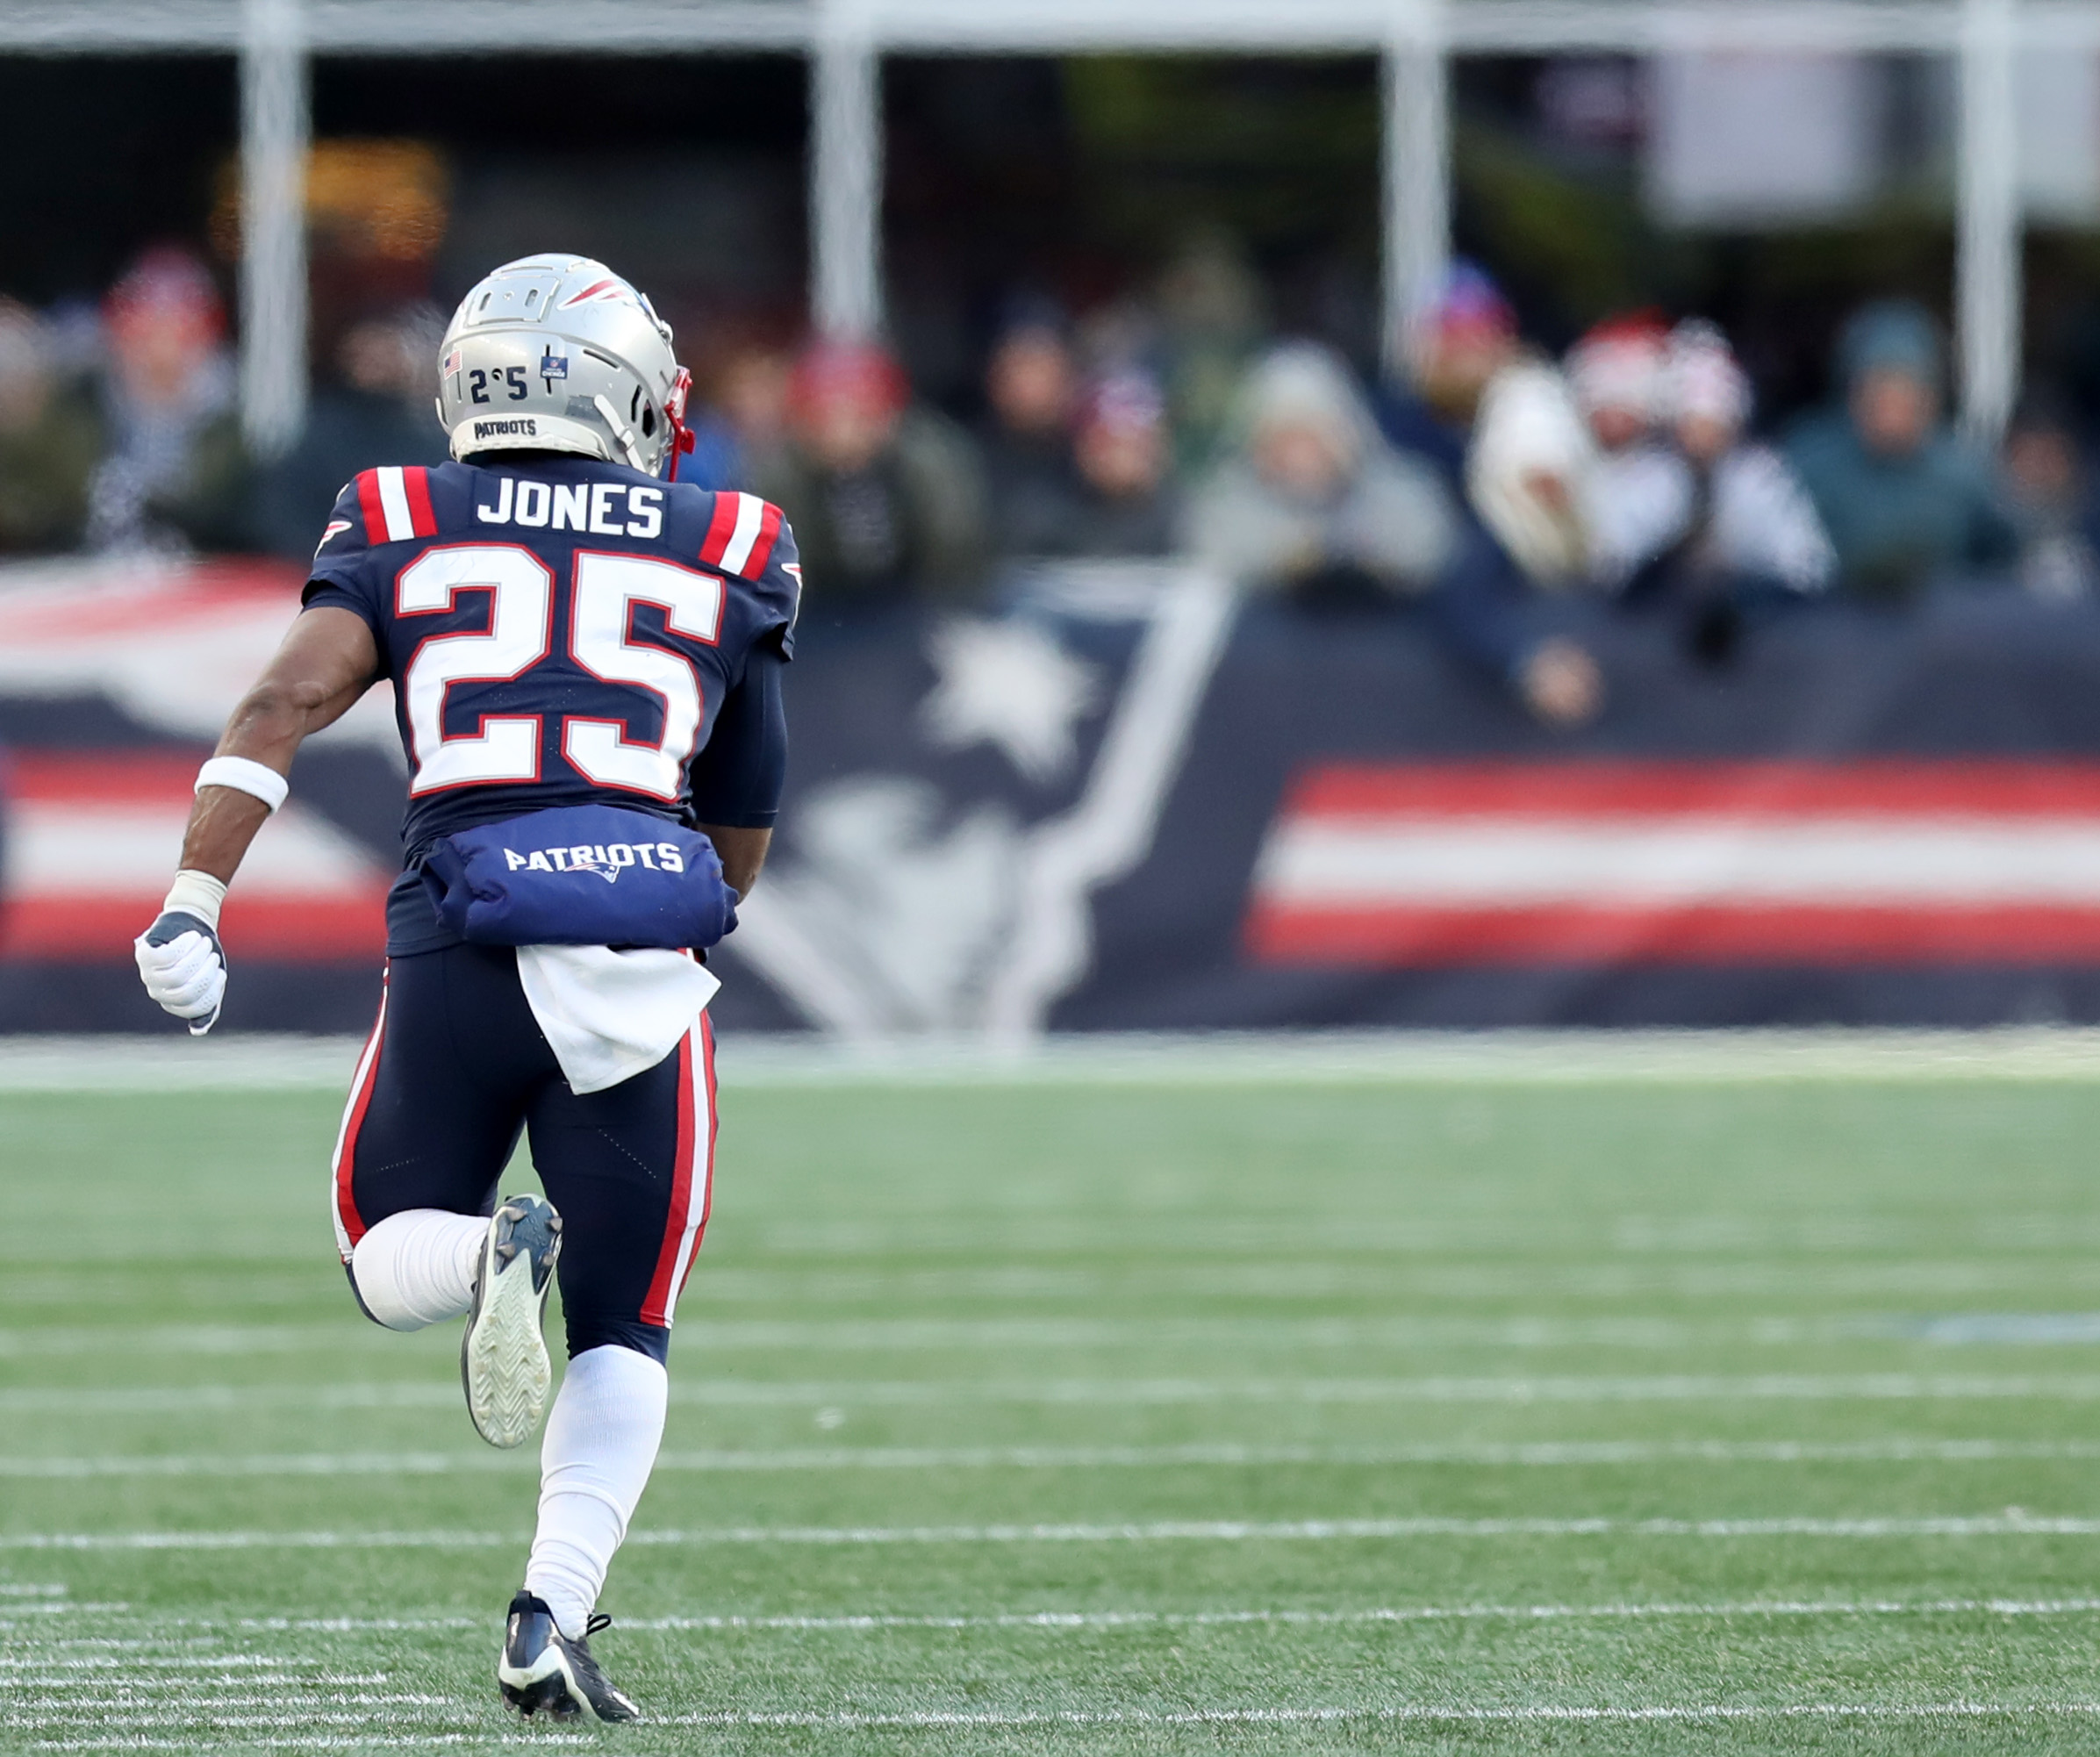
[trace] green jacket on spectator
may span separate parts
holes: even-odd
[[[1909,602],[1937,577],[2003,567],[2018,556],[2018,534],[1987,466],[1946,427],[1939,415],[1941,363],[1938,336],[1925,313],[1912,305],[1889,303],[1869,306],[1853,317],[1840,342],[1837,366],[1846,392],[1844,404],[1810,415],[1795,427],[1786,447],[1788,459],[1811,498],[1837,555],[1839,588],[1859,599]]]
[[[90,479],[104,448],[103,428],[90,399],[83,394],[47,396],[18,426],[0,422],[0,555],[51,554],[76,549],[82,540],[87,522]]]
[[[987,515],[980,467],[967,436],[940,415],[915,407],[903,413],[882,448],[860,467],[830,467],[808,447],[793,441],[754,463],[749,487],[783,509],[792,527],[809,585],[809,607],[965,598],[981,587],[989,549]]]

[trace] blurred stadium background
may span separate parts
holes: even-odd
[[[162,881],[194,761],[279,627],[333,488],[366,463],[440,455],[422,401],[432,333],[487,264],[552,244],[601,255],[651,290],[672,319],[712,411],[699,471],[782,499],[811,558],[792,791],[774,871],[727,954],[727,1026],[861,1034],[1314,1026],[1982,1024],[2100,1020],[2100,616],[2092,440],[2100,420],[2100,15],[2079,4],[1323,0],[1307,5],[742,0],[737,4],[24,1],[0,13],[0,178],[10,218],[0,321],[1,1029],[154,1029],[125,947]],[[231,917],[243,965],[229,1028],[349,1031],[369,1017],[399,776],[383,702],[313,749]],[[1702,414],[1720,421],[1721,461],[1688,435]]]

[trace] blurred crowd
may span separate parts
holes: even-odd
[[[1479,269],[1459,263],[1404,337],[1402,380],[1368,383],[1327,347],[1264,335],[1258,298],[1224,267],[1197,263],[1145,299],[1074,317],[1042,301],[1013,307],[989,348],[975,424],[930,406],[884,347],[836,342],[728,349],[709,372],[689,478],[754,490],[785,508],[802,547],[813,611],[912,601],[968,602],[1032,560],[1187,556],[1274,599],[1315,610],[1401,608],[1550,724],[1579,725],[1602,706],[1603,677],[1561,606],[1580,599],[1668,622],[1698,663],[1727,663],[1748,627],[1805,604],[1846,599],[1900,607],[1942,581],[2009,584],[2054,601],[2100,592],[2100,496],[2079,424],[2044,392],[2022,403],[1995,455],[1967,445],[1949,422],[1944,339],[1922,308],[1885,302],[1856,312],[1837,343],[1829,403],[1771,430],[1726,336],[1708,322],[1641,311],[1600,323],[1558,360],[1524,339],[1510,304]],[[142,256],[94,308],[40,313],[0,300],[0,553],[258,551],[304,559],[340,483],[372,463],[438,463],[446,453],[428,399],[441,314],[424,305],[379,308],[352,319],[328,348],[304,435],[289,455],[260,465],[242,450],[222,296],[199,261],[166,248]]]
[[[1944,342],[1931,316],[1907,302],[1873,303],[1853,314],[1836,347],[1831,401],[1768,433],[1760,425],[1751,378],[1716,326],[1640,311],[1600,323],[1557,361],[1524,340],[1509,302],[1478,268],[1459,263],[1405,339],[1403,382],[1366,383],[1331,348],[1261,335],[1251,300],[1213,286],[1072,319],[1040,303],[1014,310],[989,350],[975,428],[916,399],[898,360],[878,346],[833,344],[737,353],[720,376],[708,467],[785,507],[807,560],[812,605],[964,598],[1032,559],[1190,556],[1256,592],[1310,609],[1405,607],[1452,651],[1495,675],[1543,721],[1580,725],[1602,705],[1600,668],[1556,607],[1580,599],[1671,624],[1697,663],[1724,665],[1758,620],[1823,600],[1903,606],[1940,582],[2018,585],[2050,600],[2084,599],[2100,590],[2100,487],[2074,420],[2044,395],[2022,404],[1996,457],[1967,444],[1950,424]]]
[[[216,279],[201,261],[176,247],[147,251],[120,276],[97,306],[69,305],[46,313],[0,298],[0,554],[256,552],[308,557],[335,493],[356,470],[383,461],[436,463],[448,455],[432,413],[432,387],[442,316],[427,305],[386,305],[351,317],[323,362],[303,438],[287,456],[263,464],[242,443],[226,308]]]

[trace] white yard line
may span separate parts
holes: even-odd
[[[1321,1627],[1440,1622],[1857,1617],[1975,1614],[2015,1617],[2100,1614],[2100,1598],[2050,1601],[1959,1600],[1900,1602],[1752,1602],[1713,1604],[1488,1605],[1387,1607],[1341,1610],[1265,1610],[1182,1613],[1144,1610],[1027,1613],[983,1617],[892,1616],[744,1617],[735,1616],[623,1619],[623,1626],[638,1629],[715,1631],[763,1630],[864,1632],[908,1628],[1033,1630],[1258,1626]]]
[[[544,1732],[527,1733],[471,1732],[430,1733],[407,1736],[353,1735],[289,1737],[273,1736],[266,1741],[269,1750],[456,1749],[498,1749],[520,1746],[578,1746],[602,1743],[590,1735],[570,1735]],[[168,1751],[196,1753],[207,1749],[193,1739],[156,1739],[142,1735],[117,1735],[97,1738],[35,1740],[25,1748],[41,1753]]]
[[[1927,1704],[1850,1703],[1634,1706],[1526,1706],[1477,1709],[1380,1706],[1157,1711],[1145,1710],[1053,1712],[977,1710],[874,1714],[739,1711],[675,1717],[653,1725],[822,1730],[1086,1728],[1123,1725],[1203,1726],[1356,1723],[1415,1724],[1666,1724],[1777,1721],[1960,1722],[2082,1718],[2100,1714],[2100,1702],[2054,1702],[2001,1703],[1960,1701]],[[435,1732],[407,1736],[299,1736],[269,1739],[269,1748],[310,1750],[391,1748],[496,1748],[602,1744],[591,1736],[535,1732],[528,1734]],[[127,1737],[35,1740],[27,1749],[52,1753],[200,1749],[195,1741]]]
[[[2100,1345],[2100,1312],[1918,1314],[1881,1313],[1812,1320],[1773,1316],[1701,1323],[1631,1317],[1570,1318],[1524,1316],[1479,1319],[1406,1317],[1359,1319],[1201,1317],[1039,1319],[684,1322],[681,1345],[714,1359],[736,1351],[914,1354],[988,1351],[1229,1349],[1234,1352],[1310,1349],[1612,1349],[1665,1351],[1729,1345],[1781,1347],[1846,1341],[2068,1346]],[[340,1351],[357,1329],[348,1314],[339,1321],[296,1325],[33,1325],[0,1329],[0,1358],[30,1359],[110,1352],[225,1356]]]
[[[1954,1702],[1926,1704],[1720,1704],[1650,1706],[1527,1706],[1469,1708],[1408,1705],[1153,1710],[1143,1710],[1048,1711],[937,1710],[884,1714],[734,1711],[675,1717],[669,1724],[698,1726],[794,1727],[812,1729],[1073,1727],[1126,1725],[1198,1726],[1324,1724],[1344,1722],[1482,1724],[1522,1723],[1669,1723],[1801,1719],[1941,1720],[2100,1715],[2100,1702],[2010,1703]]]
[[[885,1713],[730,1710],[668,1717],[652,1723],[658,1725],[808,1729],[812,1730],[1077,1728],[1125,1725],[1193,1726],[1332,1724],[1336,1723],[1491,1724],[1560,1723],[1616,1724],[1801,1720],[1958,1721],[2086,1717],[2100,1714],[2100,1702],[1992,1703],[1958,1701],[1930,1703],[1832,1703],[1610,1705],[1523,1705],[1473,1708],[1406,1704],[1179,1710],[922,1710]],[[314,1725],[358,1725],[362,1718],[340,1713],[316,1716],[130,1716],[130,1725],[170,1728],[199,1722],[211,1730],[261,1730]],[[422,1739],[326,1742],[356,1743],[524,1742],[485,1734],[433,1735]],[[34,1749],[137,1748],[136,1740],[41,1741]],[[47,1718],[0,1719],[0,1727],[19,1730],[63,1727],[65,1722]],[[271,1740],[311,1748],[316,1740]]]
[[[367,1725],[376,1718],[373,1714],[326,1710],[305,1710],[291,1714],[222,1713],[208,1707],[197,1713],[142,1712],[116,1702],[102,1706],[123,1709],[126,1725],[154,1728],[198,1727],[211,1730],[242,1730],[303,1729],[318,1725],[352,1727]],[[0,1731],[75,1730],[78,1723],[59,1715],[0,1715]],[[470,1718],[464,1710],[453,1718]]]
[[[2100,1536],[2100,1518],[2007,1514],[1980,1517],[1724,1519],[1510,1518],[1473,1519],[1433,1517],[1265,1521],[1187,1521],[916,1526],[759,1526],[639,1531],[626,1540],[634,1546],[998,1545],[1041,1543],[1301,1542],[1385,1540],[1421,1538],[1596,1537],[1717,1539],[1780,1538],[1889,1538]],[[237,1551],[366,1549],[460,1549],[517,1545],[527,1542],[526,1533],[438,1530],[421,1531],[247,1531],[0,1535],[0,1551]]]
[[[1536,1085],[1761,1083],[1777,1080],[2002,1080],[2088,1083],[2100,1079],[2100,1033],[2080,1029],[2036,1028],[1981,1031],[1619,1031],[1215,1033],[1195,1036],[1094,1034],[996,1042],[979,1037],[921,1037],[850,1043],[820,1037],[731,1035],[720,1051],[720,1080],[730,1088],[878,1085],[1216,1085],[1416,1082]],[[360,1038],[230,1035],[193,1042],[176,1037],[15,1037],[0,1042],[0,1091],[148,1092],[246,1089],[344,1091],[362,1046]]]
[[[681,1345],[714,1356],[725,1352],[924,1352],[1186,1347],[1265,1348],[1609,1347],[1674,1349],[1706,1343],[1783,1345],[1837,1340],[1910,1340],[1921,1320],[1891,1317],[1814,1325],[1781,1318],[1703,1324],[1631,1318],[1374,1319],[1371,1320],[1203,1318],[917,1320],[881,1319],[841,1322],[685,1322],[679,1326]],[[348,1313],[336,1322],[297,1325],[37,1325],[0,1329],[0,1358],[42,1358],[105,1352],[234,1355],[325,1350],[339,1352],[355,1325]],[[2100,1341],[2100,1316],[2092,1316],[2068,1340]]]
[[[897,1407],[994,1403],[1115,1406],[1198,1403],[1488,1404],[1785,1401],[2100,1401],[2100,1374],[1925,1374],[1887,1373],[1844,1374],[1529,1376],[1242,1380],[1183,1379],[768,1382],[725,1380],[672,1384],[672,1403],[706,1407]],[[0,1413],[145,1414],[193,1413],[266,1408],[417,1408],[451,1405],[460,1398],[456,1384],[437,1381],[108,1389],[64,1388],[0,1389]]]
[[[602,1741],[589,1734],[562,1734],[547,1732],[517,1733],[484,1731],[474,1732],[433,1732],[405,1736],[371,1734],[302,1736],[272,1736],[266,1741],[269,1750],[459,1749],[498,1749],[520,1746],[600,1746]],[[32,1751],[54,1753],[165,1751],[196,1753],[208,1749],[195,1739],[158,1739],[140,1734],[114,1734],[100,1737],[39,1739],[25,1747]]]
[[[991,1402],[1105,1405],[1193,1403],[1480,1403],[1968,1399],[2041,1398],[2086,1401],[2100,1398],[2100,1374],[1933,1375],[1891,1373],[1845,1374],[1515,1376],[1375,1378],[1050,1380],[1033,1381],[914,1380],[801,1384],[705,1381],[674,1388],[672,1402],[707,1406],[893,1405]]]
[[[54,1618],[62,1616],[75,1616],[86,1613],[122,1613],[132,1609],[125,1602],[36,1601],[0,1604],[0,1627],[16,1628],[22,1626],[12,1619],[23,1617]]]
[[[720,1049],[722,1080],[731,1086],[866,1085],[1229,1085],[1414,1081],[1542,1084],[1760,1082],[1779,1079],[1958,1079],[2090,1080],[2100,1077],[2100,1032],[2045,1028],[1983,1031],[1609,1031],[1211,1033],[1196,1035],[1079,1034],[1014,1041],[927,1036],[871,1043],[732,1035]]]
[[[2100,1441],[2024,1441],[1900,1438],[1867,1441],[1573,1441],[1369,1447],[1202,1444],[1155,1446],[804,1448],[665,1452],[656,1461],[658,1473],[772,1473],[779,1471],[1139,1469],[1189,1467],[1613,1467],[1663,1463],[1766,1464],[2087,1460],[2100,1459]],[[0,1478],[73,1480],[199,1476],[269,1477],[473,1474],[536,1472],[540,1463],[530,1452],[500,1452],[485,1450],[440,1452],[151,1455],[108,1454],[82,1457],[0,1456]],[[62,1609],[59,1606],[0,1605],[0,1615],[28,1609]]]
[[[870,1632],[888,1630],[998,1629],[1035,1631],[1254,1626],[1318,1627],[1475,1621],[1860,1618],[1972,1615],[2018,1617],[2100,1615],[2100,1598],[1871,1600],[1839,1600],[1510,1605],[1477,1604],[1378,1607],[1337,1610],[1271,1609],[1182,1612],[1146,1610],[1060,1610],[1000,1614],[679,1615],[621,1617],[620,1626],[630,1630],[710,1632]],[[398,1618],[240,1619],[226,1626],[268,1632],[415,1632],[484,1626],[487,1619],[455,1616]]]
[[[180,1657],[161,1656],[25,1658],[0,1656],[0,1671],[32,1671],[67,1670],[96,1671],[139,1668],[200,1671],[221,1671],[236,1667],[261,1668],[270,1671],[296,1669],[310,1662],[294,1657],[218,1653]]]
[[[1631,1602],[1590,1604],[1480,1604],[1386,1606],[1331,1610],[1279,1608],[1184,1612],[1137,1609],[992,1614],[678,1615],[621,1617],[619,1626],[632,1631],[719,1632],[766,1632],[857,1633],[915,1630],[1057,1631],[1263,1626],[1312,1628],[1481,1621],[1515,1622],[1860,1618],[1963,1616],[2029,1618],[2100,1615],[2100,1597],[2051,1599],[1956,1598],[1910,1600],[1758,1600],[1709,1603]],[[488,1618],[453,1615],[380,1618],[146,1618],[145,1624],[281,1633],[422,1632],[486,1627]],[[243,1662],[239,1655],[177,1660],[150,1657],[116,1659],[25,1658],[10,1663],[24,1671],[158,1666],[176,1669],[223,1669]],[[271,1667],[313,1663],[274,1659],[252,1662]]]
[[[280,1089],[346,1092],[364,1041],[362,1037],[311,1036],[289,1034],[231,1034],[195,1040],[158,1033],[153,1036],[16,1036],[0,1039],[0,1092],[175,1092]]]

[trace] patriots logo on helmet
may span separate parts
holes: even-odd
[[[606,277],[597,281],[562,301],[560,308],[564,309],[593,302],[615,302],[635,303],[635,295],[624,283],[614,277]]]

